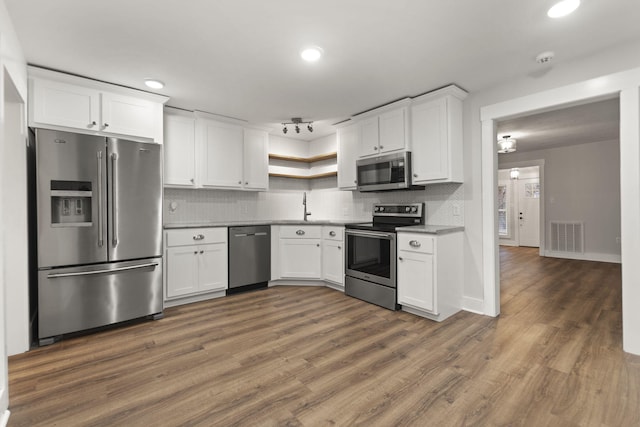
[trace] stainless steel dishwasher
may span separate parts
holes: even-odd
[[[270,279],[271,252],[270,226],[248,226],[228,227],[228,233],[229,255],[228,259],[229,265],[229,287],[227,294],[262,288],[266,288]]]

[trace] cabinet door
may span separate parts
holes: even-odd
[[[339,189],[346,190],[355,190],[357,187],[357,181],[356,160],[358,156],[358,152],[360,141],[360,129],[359,125],[355,124],[337,130],[337,159],[338,175],[337,179]]]
[[[321,279],[321,245],[319,239],[280,239],[280,276],[284,278]]]
[[[268,190],[268,133],[264,131],[252,129],[244,129],[244,165],[243,172],[244,180],[243,185],[245,189],[258,190]]]
[[[338,284],[343,285],[344,281],[344,258],[343,243],[338,241],[323,241],[322,264],[323,280],[331,281]]]
[[[243,148],[243,128],[239,126],[205,119],[197,119],[197,131],[199,135],[202,165],[201,170],[201,185],[205,187],[236,188],[242,188]]]
[[[100,130],[111,133],[155,139],[156,135],[156,118],[160,113],[159,106],[153,102],[129,96],[104,92],[101,95],[102,119],[100,126]]]
[[[378,116],[359,122],[361,135],[360,134],[359,157],[375,155],[379,153],[378,149],[379,143],[379,137]]]
[[[223,290],[228,288],[228,284],[227,243],[220,243],[216,244],[202,245],[198,246],[198,251],[199,291]]]
[[[198,274],[197,253],[198,251],[196,246],[184,246],[178,247],[168,248],[166,252],[167,255],[166,260],[166,296],[169,298],[194,293],[198,291]]]
[[[164,117],[164,141],[163,145],[164,153],[164,186],[194,187],[196,185],[195,156],[195,121],[193,117],[189,117],[167,113]]]
[[[435,312],[434,293],[434,257],[432,254],[404,251],[398,251],[397,273],[398,303],[405,304],[428,311]]]
[[[406,108],[400,108],[400,109],[387,112],[379,116],[379,152],[384,153],[406,149],[407,126],[406,128]]]
[[[99,113],[100,101],[99,92],[93,89],[89,89],[72,85],[44,80],[34,79],[32,89],[33,95],[30,125],[47,124],[94,131],[100,130],[99,124],[100,120]]]
[[[414,106],[412,110],[412,150],[413,182],[417,184],[426,183],[433,180],[446,180],[449,176],[449,171],[447,121],[447,100],[445,98]]]

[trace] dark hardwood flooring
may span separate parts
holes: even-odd
[[[540,258],[534,248],[501,248],[502,314],[498,319],[462,312],[440,324],[402,312],[390,312],[326,288],[280,287],[167,309],[163,320],[145,322],[62,341],[9,359],[10,426],[383,426],[640,426],[640,357],[623,353],[621,342],[621,291],[620,266],[613,264]]]

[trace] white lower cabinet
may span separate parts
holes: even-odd
[[[280,264],[279,269],[281,279],[321,279],[322,269],[321,256],[322,256],[321,245],[321,226],[280,226],[279,257]]]
[[[192,297],[217,291],[224,291],[228,288],[227,241],[227,228],[216,228],[180,229],[166,230],[165,291],[165,300],[179,299],[187,296]]]
[[[462,232],[457,232],[439,235],[433,235],[422,233],[398,232],[397,243],[397,281],[398,303],[402,305],[403,310],[435,320],[441,321],[461,310],[462,304],[462,269],[459,261],[462,250]]]
[[[344,244],[343,240],[344,232],[344,227],[322,226],[322,279],[326,281],[338,285],[341,289],[344,285]]]

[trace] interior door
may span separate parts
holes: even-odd
[[[110,261],[115,261],[162,256],[162,181],[161,148],[160,144],[135,142],[108,137],[108,204],[109,229],[108,237]]]
[[[540,247],[540,191],[539,178],[526,178],[518,180],[519,209],[518,213],[519,229],[519,246]]]

